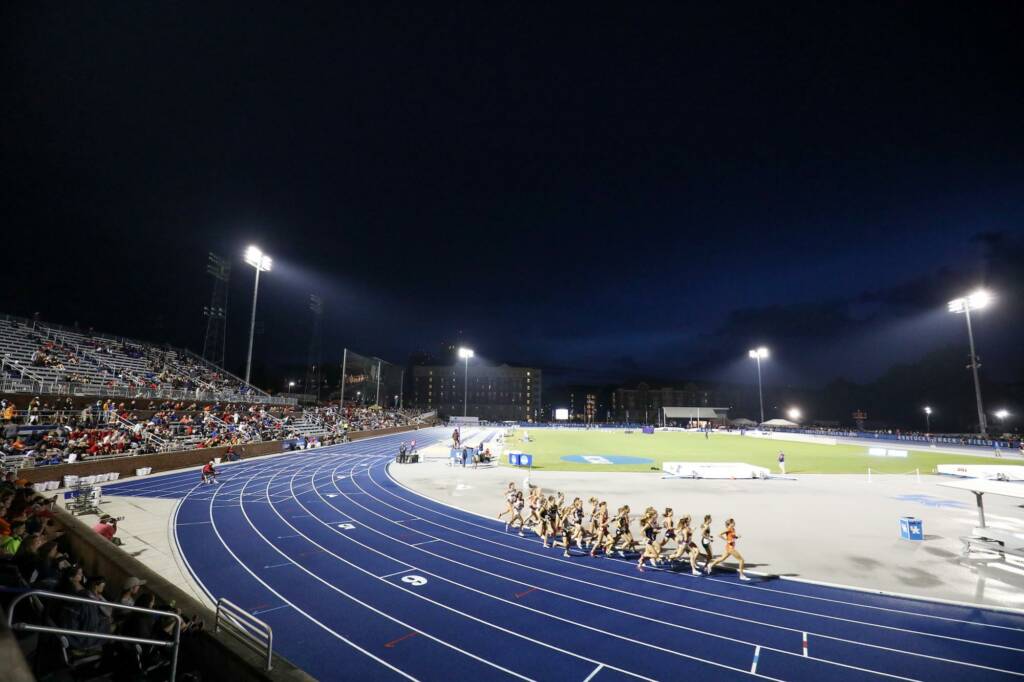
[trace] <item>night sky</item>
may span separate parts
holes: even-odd
[[[243,365],[253,273],[240,259],[246,245],[256,243],[275,258],[275,270],[261,279],[257,362],[271,367],[304,361],[309,334],[308,293],[320,293],[325,305],[324,360],[339,363],[344,345],[403,364],[409,353],[460,338],[485,359],[543,366],[553,381],[752,380],[747,348],[770,345],[772,381],[818,387],[837,377],[870,382],[895,363],[915,361],[934,349],[967,345],[963,319],[945,312],[948,299],[985,284],[998,302],[975,318],[979,349],[990,381],[1023,380],[1024,222],[1024,5],[1017,3],[899,3],[729,4],[728,12],[677,3],[550,8],[531,3],[367,3],[191,2],[3,3],[0,30],[4,312],[200,348],[211,282],[204,272],[208,250],[234,258],[230,305],[228,367]]]

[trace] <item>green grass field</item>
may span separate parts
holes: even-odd
[[[527,429],[532,442],[524,443],[520,440],[522,430],[517,431],[515,437],[506,438],[506,447],[534,455],[534,468],[556,471],[575,471],[660,472],[663,461],[740,462],[766,467],[777,474],[777,454],[780,449],[786,454],[787,473],[865,474],[870,466],[872,472],[898,474],[920,469],[921,473],[931,473],[938,464],[1007,464],[1005,459],[910,450],[894,442],[889,447],[909,450],[907,458],[884,458],[869,456],[866,445],[826,445],[711,434],[709,440],[700,434],[675,432],[660,432],[650,435],[640,433],[626,434],[620,431],[581,431],[538,429]],[[650,464],[599,465],[569,462],[559,459],[564,455],[628,455],[654,459]]]

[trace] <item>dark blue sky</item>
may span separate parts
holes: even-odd
[[[232,290],[229,365],[241,364],[252,275],[239,259],[246,243],[259,242],[279,263],[261,287],[259,358],[265,361],[304,359],[308,329],[304,300],[314,290],[326,299],[325,361],[338,361],[343,345],[397,360],[459,334],[486,358],[540,364],[565,377],[607,381],[641,376],[748,380],[747,347],[769,343],[777,380],[816,386],[838,375],[861,381],[939,346],[964,343],[963,321],[943,312],[948,298],[980,283],[996,289],[1000,303],[978,321],[979,344],[994,377],[1020,381],[1024,166],[1021,7],[1012,3],[943,7],[930,3],[702,7],[678,5],[538,8],[518,3],[444,6],[430,3],[114,3],[96,5],[6,3],[2,15],[2,178],[9,311],[199,347],[210,284],[203,274],[208,249],[238,257]]]

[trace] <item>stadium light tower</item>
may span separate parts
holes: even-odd
[[[758,384],[760,413],[760,423],[764,423],[763,395],[762,390],[761,360],[769,358],[769,352],[767,348],[762,346],[756,349],[752,349],[748,351],[748,356],[756,360],[757,366]]]
[[[802,415],[801,410],[795,407],[789,409],[787,413],[788,416],[791,421],[796,421],[800,419]]]
[[[1009,410],[1004,409],[1000,409],[994,413],[994,416],[999,419],[1000,423],[1000,430],[1005,432],[1005,422],[1006,418],[1010,416]]]
[[[968,332],[970,352],[970,368],[973,374],[977,410],[979,422],[979,431],[982,436],[987,435],[987,429],[986,418],[984,413],[978,373],[979,364],[976,356],[971,322],[970,311],[982,309],[988,306],[993,297],[990,293],[984,290],[978,290],[967,296],[955,299],[949,302],[948,308],[951,313],[964,313]]]
[[[272,264],[272,259],[255,246],[249,246],[245,253],[245,262],[256,269],[250,331],[245,379],[246,384],[250,384],[252,356],[255,326],[256,312],[259,278],[261,272],[270,271]]]
[[[468,348],[460,347],[458,350],[458,357],[464,359],[465,363],[464,392],[464,416],[468,416],[468,363],[470,358],[474,357],[474,351]]]
[[[926,416],[926,433],[930,433],[930,417],[932,413],[932,409],[929,405],[924,407],[924,412]]]

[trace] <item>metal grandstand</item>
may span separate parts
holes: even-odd
[[[129,338],[78,329],[3,314],[0,318],[0,392],[207,401],[222,401],[288,405],[296,404],[295,398],[272,396],[192,352],[167,345],[157,345]],[[33,356],[44,348],[52,362],[46,366],[33,363]]]

